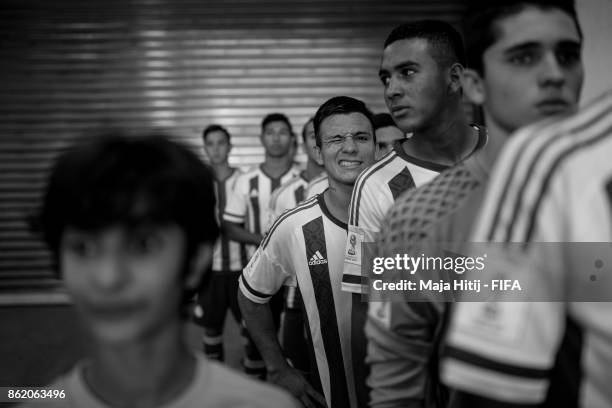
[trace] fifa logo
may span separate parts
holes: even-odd
[[[356,255],[356,248],[355,250],[356,242],[356,238],[355,234],[351,234],[349,241],[351,247],[348,250],[348,254],[351,255]]]

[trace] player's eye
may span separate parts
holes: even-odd
[[[148,254],[153,253],[158,251],[162,248],[163,244],[163,240],[161,236],[153,232],[144,232],[142,233],[138,233],[131,237],[129,241],[129,249],[132,253],[139,254]]]
[[[387,75],[380,75],[379,78],[381,82],[384,86],[387,86],[390,80],[390,77]]]
[[[400,70],[400,74],[404,77],[409,77],[415,74],[417,72],[412,68],[404,68]]]
[[[89,258],[94,257],[100,253],[100,246],[98,242],[95,238],[86,236],[73,236],[65,239],[63,246],[64,250],[73,255],[78,257],[85,258]]]
[[[532,51],[528,50],[524,50],[513,54],[507,60],[512,64],[518,66],[527,66],[531,65],[536,61],[537,57],[536,53]]]
[[[571,66],[575,64],[580,61],[581,52],[579,48],[561,48],[556,52],[556,56],[558,63],[562,66]]]

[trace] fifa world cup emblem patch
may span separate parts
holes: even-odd
[[[348,254],[352,255],[356,255],[356,248],[355,250],[356,242],[356,238],[355,234],[351,234],[349,241],[351,247],[348,250]]]

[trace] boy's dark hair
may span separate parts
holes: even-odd
[[[304,124],[302,128],[302,139],[305,144],[306,142],[306,129],[308,124],[314,121],[314,117],[310,117]]]
[[[478,0],[472,0],[465,14],[463,23],[466,42],[467,58],[468,67],[477,71],[480,75],[484,75],[483,56],[486,50],[498,40],[500,34],[498,24],[500,20],[519,13],[531,6],[543,10],[558,9],[568,14],[574,21],[581,40],[583,36],[573,0],[498,0],[494,1]]]
[[[209,133],[217,131],[223,132],[226,136],[228,144],[231,143],[231,138],[230,134],[226,128],[220,125],[216,124],[211,124],[204,129],[202,134],[202,138],[205,143],[206,139],[206,138]]]
[[[91,141],[78,144],[60,156],[53,167],[48,183],[38,224],[45,240],[58,262],[62,235],[68,225],[93,232],[117,224],[134,226],[144,223],[176,223],[185,233],[187,246],[185,261],[189,261],[194,255],[198,245],[205,242],[214,243],[219,233],[215,217],[214,176],[208,167],[189,149],[160,135],[150,135],[146,137],[128,137],[115,133],[98,137]]]
[[[274,122],[280,121],[286,123],[292,136],[294,136],[293,128],[287,116],[281,113],[273,113],[266,115],[262,121],[261,126],[262,135],[265,129],[265,128],[269,123]]]
[[[454,63],[458,63],[464,66],[466,63],[465,52],[461,35],[458,31],[449,24],[445,22],[437,20],[421,20],[402,24],[394,28],[388,36],[384,44],[384,48],[395,42],[400,40],[420,38],[426,40],[432,49],[432,56],[440,67],[448,67]]]
[[[316,145],[320,148],[322,144],[320,132],[321,123],[328,117],[338,114],[360,113],[367,117],[372,126],[372,130],[374,130],[374,121],[372,113],[362,101],[348,96],[337,96],[328,100],[319,107],[313,119],[314,123]],[[376,137],[374,131],[373,133],[374,143],[376,143]]]
[[[397,127],[391,115],[387,113],[379,113],[374,115],[373,120],[374,126],[374,130],[376,130],[380,128],[388,127],[390,126]]]

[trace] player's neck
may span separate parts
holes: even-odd
[[[451,166],[462,160],[471,154],[478,144],[479,140],[478,130],[469,125],[462,112],[457,114],[446,120],[441,120],[430,127],[413,131],[413,136],[402,143],[405,152],[410,156],[426,161],[442,165]]]
[[[324,167],[319,165],[316,161],[309,159],[308,160],[306,166],[305,174],[307,181],[309,181],[313,180],[313,179],[324,171]]]
[[[196,360],[190,352],[181,337],[180,325],[176,325],[164,331],[152,336],[153,338],[133,344],[129,344],[111,347],[103,345],[97,346],[90,365],[85,368],[85,379],[90,388],[97,396],[114,406],[129,406],[134,407],[163,405],[182,393],[192,381],[196,370]]]
[[[328,188],[323,195],[326,204],[331,214],[336,218],[343,223],[348,223],[348,209],[350,205],[351,196],[353,188],[353,185],[348,185],[337,182],[334,180],[330,179]]]
[[[266,155],[265,161],[261,166],[263,171],[269,176],[273,178],[278,178],[285,174],[291,167],[293,163],[291,155],[289,155],[278,157],[274,157]]]
[[[504,128],[490,117],[485,110],[484,113],[487,130],[488,139],[487,140],[487,144],[483,150],[482,155],[482,160],[487,169],[491,170],[495,163],[503,147],[511,134],[510,130]]]
[[[220,181],[224,180],[231,175],[233,169],[230,167],[228,162],[227,161],[219,164],[214,164],[212,165],[215,175],[216,179]]]

